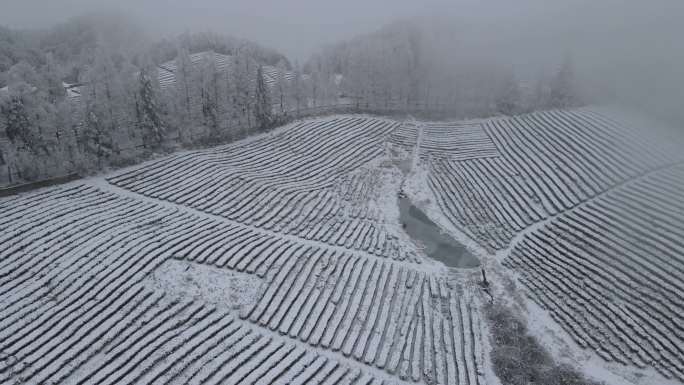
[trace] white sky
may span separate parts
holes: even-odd
[[[50,26],[81,14],[108,8],[125,12],[147,27],[152,36],[211,30],[253,40],[283,52],[291,59],[303,61],[321,45],[334,42],[372,31],[391,21],[411,16],[444,16],[460,30],[471,31],[468,38],[483,49],[510,53],[511,62],[541,62],[543,57],[558,56],[558,52],[571,51],[578,56],[591,56],[591,63],[597,63],[619,50],[621,60],[628,58],[643,59],[644,53],[656,63],[658,56],[668,57],[681,52],[684,30],[684,0],[306,0],[0,0],[0,24],[16,28],[26,28]],[[471,24],[473,29],[459,27]],[[453,51],[456,47],[446,48]]]
[[[292,60],[304,61],[321,45],[339,41],[372,31],[393,20],[414,16],[428,23],[435,23],[435,15],[457,32],[455,38],[444,47],[444,55],[482,55],[505,65],[513,65],[520,74],[532,78],[538,74],[539,68],[558,62],[565,52],[572,54],[579,70],[591,77],[592,82],[612,84],[618,94],[680,112],[684,93],[684,0],[0,0],[0,25],[18,28],[47,27],[81,14],[108,9],[122,11],[146,26],[152,37],[210,30],[256,41],[284,53]]]
[[[280,50],[290,57],[303,59],[320,45],[333,42],[361,33],[370,31],[387,22],[423,12],[427,9],[442,8],[457,0],[239,0],[0,0],[0,24],[17,28],[50,26],[76,15],[105,8],[122,10],[146,24],[151,32],[164,34],[179,33],[185,30],[198,31],[211,30],[251,39]]]

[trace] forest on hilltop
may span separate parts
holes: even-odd
[[[175,148],[227,142],[266,129],[309,111],[320,113],[320,106],[345,106],[356,112],[384,113],[388,112],[437,111],[454,118],[481,117],[516,114],[533,110],[574,106],[581,103],[575,82],[571,57],[561,60],[548,71],[552,76],[540,77],[533,85],[520,80],[511,69],[486,60],[468,59],[468,52],[445,54],[444,41],[450,37],[449,32],[410,21],[392,23],[375,32],[320,49],[301,65],[292,63],[281,53],[251,41],[209,32],[185,33],[173,38],[149,39],[142,27],[122,15],[103,13],[77,17],[47,30],[22,30],[0,29],[0,184],[4,185],[73,173],[86,174],[108,167],[134,163],[160,150],[169,151]]]

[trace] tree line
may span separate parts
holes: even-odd
[[[342,75],[342,92],[361,107],[380,110],[391,107],[406,109],[448,110],[453,118],[485,117],[499,114],[511,115],[539,109],[563,108],[578,105],[581,101],[575,80],[572,60],[569,54],[556,67],[548,69],[549,76],[541,75],[532,81],[520,78],[512,66],[492,60],[471,48],[458,46],[459,36],[448,26],[428,26],[409,20],[390,24],[373,33],[326,47],[316,54],[306,63],[305,70],[317,78],[328,78],[332,74]]]
[[[443,111],[453,118],[483,117],[501,114],[510,115],[538,109],[563,108],[581,103],[575,85],[572,63],[569,57],[548,77],[541,77],[533,85],[520,81],[514,71],[488,61],[471,60],[467,52],[451,52],[443,41],[448,32],[430,30],[410,22],[393,23],[376,32],[323,48],[302,65],[290,63],[284,55],[250,41],[209,33],[183,34],[175,38],[147,41],[142,30],[124,18],[110,15],[90,15],[75,19],[46,31],[16,31],[0,28],[0,184],[34,180],[72,173],[87,174],[93,171],[135,163],[155,152],[232,141],[280,124],[307,108],[331,105],[351,105],[359,112],[412,111]]]
[[[176,38],[134,46],[123,42],[131,31],[125,21],[105,23],[106,33],[100,30],[101,15],[92,19],[80,18],[46,32],[41,40],[36,31],[29,34],[0,29],[0,122],[0,184],[40,179],[74,172],[83,173],[134,163],[154,152],[172,150],[181,146],[194,146],[233,140],[269,128],[283,120],[288,112],[305,105],[305,77],[280,54],[251,42],[210,33],[192,34],[186,33]],[[68,46],[56,46],[50,42],[73,42]]]

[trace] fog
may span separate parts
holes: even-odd
[[[404,0],[396,1],[385,0],[377,1],[350,0],[346,1],[314,0],[195,0],[56,0],[52,1],[38,0],[2,0],[1,24],[16,28],[45,27],[77,15],[105,9],[123,11],[146,25],[150,33],[157,35],[176,34],[186,30],[197,31],[210,30],[251,39],[278,49],[293,59],[303,60],[320,45],[372,30],[395,19],[420,14],[426,9],[437,7],[442,8],[451,1],[443,0],[409,1]]]
[[[379,29],[383,25],[399,19],[417,19],[429,28],[436,24],[446,26],[451,37],[442,40],[445,55],[479,56],[513,68],[521,79],[532,79],[560,62],[564,54],[572,56],[586,93],[600,101],[608,98],[646,109],[671,121],[684,122],[684,115],[680,110],[684,88],[684,25],[684,2],[679,0],[637,1],[613,0],[573,0],[552,2],[540,0],[505,1],[501,0],[476,1],[466,0],[354,0],[340,1],[318,0],[227,0],[117,0],[1,0],[0,25],[21,29],[46,27],[80,14],[107,9],[122,11],[144,26],[152,38],[174,35],[186,31],[213,31],[253,40],[280,51],[294,61],[303,62],[320,47]]]

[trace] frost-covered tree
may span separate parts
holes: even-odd
[[[277,68],[276,83],[275,88],[277,93],[278,105],[278,110],[281,115],[284,114],[286,108],[285,101],[286,95],[286,91],[288,86],[288,82],[286,78],[286,67],[285,62],[281,60],[278,63],[276,67]]]
[[[240,134],[235,130],[239,128],[240,112],[235,91],[237,88],[234,83],[234,68],[231,67],[236,63],[232,62],[227,71],[220,76],[220,82],[222,83],[220,95],[221,98],[220,105],[223,112],[222,117],[226,122],[227,129],[224,135],[226,140],[232,140]]]
[[[74,119],[77,114],[76,113],[80,107],[71,101],[65,98],[63,98],[55,104],[54,119],[55,137],[57,142],[58,150],[62,152],[64,157],[68,157],[70,162],[73,163],[76,149],[76,133],[77,127],[81,122]]]
[[[129,147],[133,144],[131,138],[131,128],[135,123],[135,68],[119,58],[121,54],[100,45],[97,50],[93,63],[84,74],[82,81],[85,85],[86,91],[81,94],[88,109],[96,114],[101,131],[106,129],[106,136],[112,138],[111,145],[114,152],[121,147]]]
[[[296,115],[299,116],[304,103],[305,103],[305,95],[306,97],[304,86],[305,86],[303,76],[300,68],[298,64],[295,64],[293,75],[292,83],[290,88],[291,94],[291,98],[294,102],[296,109]]]
[[[155,148],[160,146],[163,139],[164,132],[164,128],[158,103],[156,88],[153,80],[158,78],[153,66],[147,65],[141,68],[138,75],[138,94],[136,100],[136,113],[138,126],[142,133],[143,142],[143,146],[147,148]]]
[[[235,104],[239,119],[242,123],[244,135],[247,135],[252,124],[253,95],[252,91],[254,88],[252,87],[254,76],[252,68],[251,59],[244,49],[239,49],[233,57],[232,82]]]
[[[312,107],[317,107],[321,94],[321,90],[324,86],[324,80],[320,71],[318,68],[314,67],[309,74],[310,80],[308,83],[309,87],[308,99],[311,100]]]
[[[77,164],[89,168],[129,161],[139,156],[138,148],[158,146],[163,133],[170,138],[169,131],[178,129],[180,139],[187,144],[186,129],[197,126],[224,140],[229,137],[222,127],[231,126],[244,130],[246,136],[254,123],[255,115],[259,115],[259,126],[265,125],[270,109],[263,108],[265,99],[269,97],[265,87],[255,81],[259,64],[276,65],[280,68],[278,98],[283,112],[289,103],[289,89],[284,70],[290,67],[286,58],[276,52],[245,40],[210,34],[187,35],[150,45],[143,39],[136,39],[138,31],[124,23],[111,22],[105,18],[82,18],[50,31],[17,32],[0,29],[0,130],[7,130],[12,140],[3,141],[3,157],[5,162],[15,170],[23,169],[18,162],[40,166],[61,164],[71,167]],[[189,53],[213,51],[236,58],[233,67],[220,62],[212,69],[202,63],[191,63],[195,56]],[[164,63],[165,72],[156,75],[157,63]],[[162,79],[169,82],[161,86],[157,82]],[[64,82],[73,85],[67,91]],[[41,175],[53,176],[52,170]],[[237,136],[233,130],[230,140]],[[232,125],[235,120],[244,123]]]
[[[576,89],[575,78],[573,64],[571,57],[568,54],[565,58],[561,66],[555,75],[551,80],[549,88],[549,96],[548,105],[552,108],[565,108],[575,106],[579,103],[579,100]]]
[[[117,56],[116,52],[108,50],[104,47],[98,47],[94,62],[84,73],[82,81],[85,85],[82,97],[84,105],[83,131],[80,136],[82,149],[96,156],[98,160],[98,168],[103,165],[104,158],[119,154],[119,148],[128,148],[134,144],[131,137],[131,128],[134,124],[135,110],[135,92],[130,92],[128,84],[135,84],[135,75],[129,71],[132,67],[121,63],[117,65],[112,58]],[[129,70],[123,71],[124,67]]]
[[[65,90],[59,71],[59,67],[51,52],[46,55],[46,63],[42,71],[45,79],[45,85],[49,102],[55,104],[63,98],[65,94]]]
[[[5,128],[7,137],[19,148],[30,152],[36,155],[40,153],[48,154],[49,150],[44,135],[44,128],[52,125],[54,107],[48,102],[46,94],[41,88],[44,84],[44,80],[32,66],[25,62],[20,62],[12,67],[9,71],[9,81],[7,92],[3,97],[0,106],[2,114],[5,120]]]
[[[22,97],[14,95],[6,98],[0,105],[0,111],[5,121],[5,127],[6,135],[13,144],[21,143],[31,149],[35,147],[34,144],[37,140],[31,129],[31,125],[27,111]]]
[[[269,89],[266,85],[263,70],[263,66],[259,66],[257,72],[255,95],[254,115],[260,129],[264,130],[270,127],[273,123],[272,106]]]
[[[178,53],[175,59],[175,69],[174,73],[175,79],[175,88],[173,94],[173,103],[169,103],[174,106],[174,119],[179,131],[179,140],[184,141],[184,131],[190,126],[192,118],[191,102],[192,98],[192,77],[193,69],[191,59],[188,50],[183,46],[179,46],[177,50]]]
[[[458,42],[466,40],[453,25],[427,25],[409,20],[391,24],[373,33],[360,36],[351,40],[330,46],[313,55],[305,67],[313,82],[317,100],[325,99],[324,85],[329,80],[328,73],[341,75],[340,93],[360,108],[394,108],[440,110],[462,116],[486,116],[501,112],[510,113],[514,111],[515,87],[501,83],[502,70],[490,56],[472,50],[473,47],[460,47]],[[549,104],[564,106],[578,104],[571,67],[566,64],[554,81],[548,80],[544,82],[543,103],[527,103],[529,98],[522,103],[525,107],[536,105],[547,109]],[[553,96],[547,88],[554,88]]]
[[[11,146],[5,153],[7,163],[22,179],[27,180],[64,173],[70,170],[73,162],[74,140],[71,134],[73,126],[72,119],[74,113],[67,100],[57,94],[50,95],[50,83],[44,67],[38,72],[29,63],[21,62],[11,68],[8,74],[9,83],[7,88],[0,97],[0,127],[4,127]]]
[[[219,74],[216,65],[216,61],[214,53],[210,51],[202,60],[198,81],[200,88],[200,97],[202,114],[205,126],[209,128],[211,138],[217,138],[220,136],[220,119],[218,107],[219,105]]]
[[[308,74],[308,78],[306,82],[307,95],[313,107],[333,103],[336,95],[334,80],[335,78],[333,63],[326,63],[327,58],[321,55],[317,55],[307,63]]]
[[[103,165],[103,158],[111,154],[113,147],[113,141],[111,132],[102,122],[101,115],[105,113],[99,104],[97,92],[91,86],[86,101],[84,116],[84,123],[78,139],[81,152],[85,155],[95,156],[97,163],[97,168],[101,169]]]

